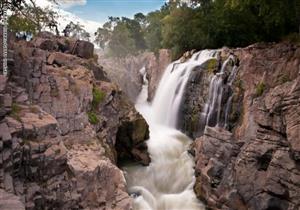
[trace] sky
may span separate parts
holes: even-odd
[[[60,0],[63,4],[64,10],[68,11],[83,19],[90,20],[103,23],[107,21],[109,16],[116,16],[121,17],[123,16],[131,18],[135,13],[141,12],[145,14],[152,11],[159,9],[167,0]]]

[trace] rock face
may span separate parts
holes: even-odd
[[[10,75],[8,79],[0,75],[0,202],[0,209],[126,209],[131,209],[132,201],[126,190],[126,183],[122,172],[116,165],[126,145],[130,155],[129,160],[148,164],[150,160],[144,141],[148,139],[148,127],[145,121],[137,112],[118,87],[110,82],[103,70],[93,59],[93,44],[61,37],[56,37],[48,33],[42,33],[29,43],[19,42],[13,43],[10,47],[14,52],[14,67],[10,69]],[[118,134],[124,129],[129,138],[124,139]]]
[[[193,147],[196,163],[196,178],[195,191],[199,198],[205,201],[210,209],[235,210],[269,210],[273,209],[280,210],[294,210],[300,208],[300,189],[299,185],[300,179],[299,159],[300,125],[299,117],[300,87],[300,47],[292,44],[283,43],[279,44],[258,44],[242,49],[233,50],[240,59],[239,77],[243,86],[242,103],[242,110],[238,119],[238,123],[231,132],[218,128],[206,127],[204,134],[194,142]]]
[[[125,93],[134,104],[137,97],[141,90],[143,81],[143,76],[140,71],[145,66],[149,82],[149,96],[148,100],[151,101],[155,93],[158,84],[163,72],[167,66],[171,61],[171,54],[169,50],[163,49],[159,51],[158,55],[153,54],[155,53],[147,52],[143,53],[136,56],[129,56],[125,58],[112,58],[106,57],[99,52],[99,63],[103,66],[109,77],[113,81],[120,86],[120,87]]]

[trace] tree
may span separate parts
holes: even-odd
[[[98,28],[96,33],[95,34],[96,38],[95,36],[95,41],[103,50],[110,39],[112,33],[111,32],[111,31],[105,28]]]
[[[111,39],[109,43],[109,51],[112,56],[120,57],[124,57],[135,52],[135,42],[131,36],[130,32],[125,23],[119,23],[114,29],[112,34]]]
[[[162,26],[162,22],[161,22],[163,15],[159,12],[161,11],[150,12],[146,17],[146,23],[147,27],[145,29],[145,38],[146,44],[148,48],[149,49],[154,52],[158,52],[158,50],[162,48],[161,41],[162,43],[162,32],[161,34]]]
[[[42,30],[43,29],[48,28],[50,29],[55,28],[57,33],[58,32],[57,28],[57,24],[56,20],[59,15],[48,7],[44,8],[37,6],[35,0],[9,0],[11,1],[6,0],[2,0],[0,4],[0,16],[4,15],[3,14],[3,7],[5,3],[12,13],[12,17],[9,22],[14,25],[9,25],[9,27],[12,27],[14,31],[22,31],[25,27],[33,33],[33,34]],[[55,3],[57,0],[48,0]],[[21,21],[26,26],[22,26]],[[17,25],[17,20],[21,22],[18,24]],[[28,28],[29,24],[31,26]]]
[[[64,28],[63,32],[65,36],[84,40],[89,41],[90,35],[84,28],[84,26],[80,25],[80,23],[79,22],[75,23],[71,21],[70,23],[66,25],[65,30]]]

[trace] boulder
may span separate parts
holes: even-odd
[[[141,163],[144,165],[149,165],[150,159],[145,142],[149,138],[149,134],[148,125],[144,119],[141,116],[137,114],[136,117],[132,118],[129,120],[123,121],[121,125],[118,129],[116,140],[116,148],[118,156],[118,162],[129,160]]]
[[[75,45],[73,53],[74,54],[82,58],[89,59],[94,57],[94,45],[91,43],[87,41],[78,40]]]

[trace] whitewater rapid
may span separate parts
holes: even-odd
[[[134,210],[205,210],[204,206],[196,197],[193,188],[195,182],[194,169],[194,162],[187,151],[192,140],[176,129],[177,119],[180,106],[187,82],[192,71],[196,69],[201,70],[200,66],[210,59],[214,58],[215,51],[206,50],[195,54],[186,62],[175,61],[168,66],[161,80],[152,104],[147,103],[148,91],[148,84],[145,69],[140,70],[144,73],[144,85],[136,103],[136,108],[144,117],[149,125],[150,133],[150,137],[147,143],[151,161],[150,165],[146,167],[138,165],[125,167],[125,177],[127,182],[128,190],[134,199]]]

